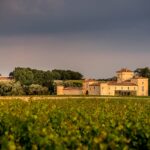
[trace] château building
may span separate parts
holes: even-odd
[[[65,88],[62,86],[58,85],[57,88],[57,95],[91,95],[114,96],[148,96],[148,78],[136,76],[133,71],[132,71],[128,69],[124,68],[116,72],[117,78],[117,80],[116,81],[112,81],[104,82],[93,80],[85,80],[83,83],[83,87],[81,88],[76,88],[68,87],[70,88]]]

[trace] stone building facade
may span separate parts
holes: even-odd
[[[148,96],[148,78],[141,77],[135,76],[133,71],[132,71],[128,69],[124,68],[116,72],[117,76],[117,80],[115,81],[102,82],[94,80],[85,80],[83,83],[83,87],[81,88],[65,88],[62,86],[57,86],[57,95],[93,95],[112,96]]]
[[[74,87],[67,87],[65,88],[64,86],[60,85],[58,86],[57,87],[57,95],[83,95],[83,91],[82,88]]]

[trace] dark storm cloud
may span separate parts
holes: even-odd
[[[148,66],[150,62],[149,58],[150,54],[150,9],[149,10],[150,0],[0,0],[0,66],[2,74],[8,74],[14,67],[19,66],[30,67],[40,69],[50,70],[55,68],[76,70],[81,72],[88,77],[110,77],[114,75],[114,72],[122,67],[127,67],[133,70],[138,67]]]
[[[149,7],[150,5],[150,1],[146,0],[86,0],[0,0],[0,35],[21,34],[45,34],[58,33],[73,32],[102,31],[108,30],[119,29],[119,28],[124,29],[133,27],[144,30],[149,31],[150,21],[149,22],[150,11]]]

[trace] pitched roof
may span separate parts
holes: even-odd
[[[117,73],[126,72],[134,72],[126,68],[122,68],[121,70],[117,71]]]
[[[133,79],[149,79],[146,77],[138,76],[134,76]]]
[[[114,85],[119,86],[138,86],[134,83],[128,82],[118,82],[120,83],[113,81],[112,82],[108,82],[108,85],[112,85],[116,86]]]

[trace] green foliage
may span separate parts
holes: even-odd
[[[150,68],[146,67],[144,68],[137,68],[134,72],[139,76],[150,78]]]
[[[45,71],[28,68],[24,68],[18,67],[16,68],[15,68],[13,72],[10,73],[11,78],[12,77],[14,77],[15,80],[20,82],[23,87],[24,87],[24,91],[26,94],[30,94],[29,89],[30,85],[35,84],[37,84],[44,87],[48,88],[50,94],[54,94],[55,89],[54,85],[53,80],[75,80],[82,79],[83,75],[78,72],[76,72],[69,70],[61,70]],[[73,83],[73,86],[81,86],[81,84],[77,83]],[[33,93],[40,93],[37,91]]]
[[[44,87],[40,85],[36,84],[33,84],[29,86],[28,93],[30,95],[45,95],[49,94],[48,89],[47,87]]]
[[[150,149],[150,118],[149,120],[150,112],[150,99],[129,99],[131,100],[123,99],[95,99],[83,99],[85,98],[77,99],[54,99],[36,100],[34,101],[31,97],[28,102],[17,100],[0,100],[0,149],[55,149],[92,149],[96,150],[100,149],[105,150],[110,149],[108,150],[120,149],[118,150],[138,149],[142,149],[146,150]]]
[[[64,87],[82,87],[82,81],[80,80],[67,80],[62,83]]]
[[[108,81],[117,81],[117,77],[115,76],[111,78],[99,79],[97,80],[100,81],[105,81],[103,82]]]
[[[0,85],[0,95],[2,96],[6,96],[11,95],[12,88],[12,84],[10,83],[5,83],[1,82]]]
[[[23,88],[20,82],[19,81],[17,82],[12,83],[11,95],[25,95],[24,89]]]
[[[80,80],[84,77],[83,76],[81,73],[69,70],[60,70],[56,69],[51,71],[55,74],[56,74],[56,73],[60,75],[59,81],[60,80]]]
[[[17,67],[19,68],[15,68],[15,71],[13,73],[15,80],[18,81],[23,85],[28,85],[32,84],[34,76],[32,72],[29,68],[21,68]]]
[[[32,70],[34,77],[34,79],[32,83],[33,84],[37,84],[42,85],[43,84],[44,72],[44,71],[33,69]]]
[[[24,95],[25,94],[24,91],[23,87],[21,86],[20,82],[8,82],[4,83],[6,82],[1,82],[0,85],[0,95],[3,96],[18,95]]]

